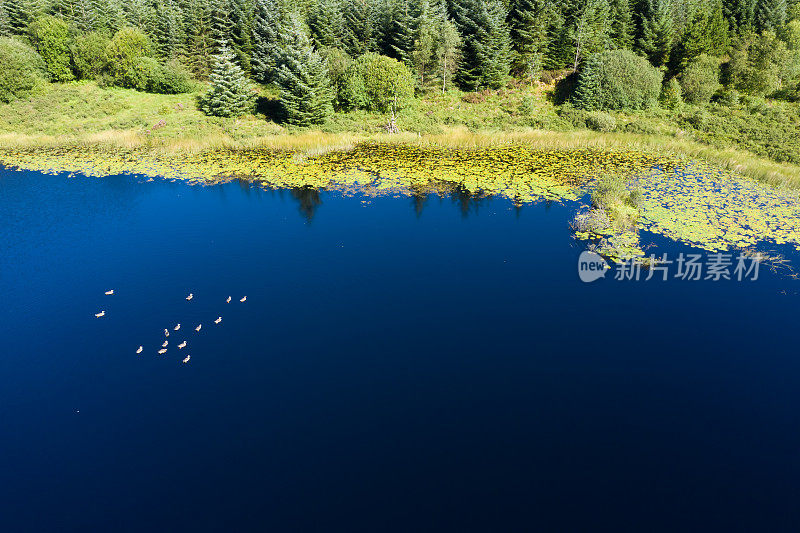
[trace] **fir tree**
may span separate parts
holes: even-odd
[[[227,117],[238,117],[251,111],[254,103],[255,94],[247,78],[242,70],[235,62],[235,54],[224,40],[220,45],[220,52],[214,56],[214,63],[210,78],[211,89],[201,98],[200,109],[208,115]]]
[[[211,26],[211,13],[208,3],[204,0],[188,0],[184,10],[184,21],[186,45],[184,50],[187,65],[197,77],[204,79],[208,76],[211,68],[214,45]]]
[[[510,37],[505,21],[505,13],[502,5],[492,0],[461,0],[455,7],[455,22],[463,38],[461,67],[457,76],[458,83],[467,90],[475,90],[486,87],[496,88],[502,85],[510,67]]]
[[[257,0],[255,17],[253,25],[253,40],[254,46],[252,58],[252,68],[255,79],[263,83],[271,83],[274,79],[279,64],[281,45],[280,39],[284,20],[282,6],[278,0]]]
[[[587,57],[583,63],[579,73],[577,86],[573,100],[575,105],[580,108],[590,111],[599,109],[602,101],[601,89],[602,91],[600,76],[602,68],[598,54],[594,54]]]
[[[669,60],[674,38],[674,21],[671,10],[671,0],[647,0],[645,10],[642,16],[642,35],[638,42],[639,48],[648,58],[654,66],[666,65]]]
[[[250,60],[253,51],[252,32],[252,17],[250,12],[248,0],[230,0],[230,29],[231,45],[237,57],[239,63],[245,72],[250,72],[251,67]]]
[[[177,5],[171,0],[158,0],[155,5],[155,21],[152,38],[160,56],[163,58],[168,59],[178,55],[185,41],[181,13]]]
[[[0,0],[0,37],[10,36],[12,31],[9,17],[5,7],[5,2],[2,0]]]
[[[322,123],[332,111],[333,92],[329,84],[325,63],[322,57],[314,51],[310,41],[296,15],[292,15],[288,19],[281,36],[280,65],[274,78],[280,92],[279,98],[286,122],[296,125],[303,126]]]
[[[786,21],[787,11],[787,0],[758,0],[756,5],[755,14],[755,20],[757,31],[766,31],[777,32],[782,28]]]
[[[411,7],[409,0],[397,0],[393,6],[391,23],[388,38],[385,43],[384,55],[394,58],[408,66],[412,66],[412,54],[414,46],[414,42],[418,27],[418,21]]]

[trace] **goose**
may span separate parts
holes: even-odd
[[[181,325],[179,322],[174,328],[174,331],[178,331],[180,329]]]
[[[247,297],[248,296],[245,296],[241,298],[240,301],[241,303],[242,301],[242,303],[246,301]]]
[[[190,359],[190,357],[192,356],[188,355],[181,361],[184,363],[188,363]]]
[[[105,295],[112,295],[114,294],[114,290],[112,289],[107,291],[106,290]]]
[[[99,313],[95,314],[95,317],[100,318],[105,316],[105,312],[104,310]]]
[[[169,332],[168,329],[166,329],[165,328],[164,333],[167,338],[169,336]]]
[[[223,318],[219,317],[214,321],[215,324],[219,324]]]
[[[162,348],[166,348],[168,345],[168,341],[165,340],[163,344],[162,343]]]
[[[193,297],[193,293],[190,293],[186,298],[187,301],[190,301]]]
[[[196,332],[199,332],[201,330],[202,324],[199,324],[195,329]]]
[[[143,351],[143,346],[140,346],[136,351],[136,352],[134,353],[139,354]]]
[[[232,299],[231,296],[229,296],[226,301],[226,303],[230,303]]]
[[[187,341],[184,341],[180,344],[176,346],[180,349],[182,349],[187,346]]]
[[[159,354],[163,354],[167,352],[167,349],[161,349],[158,352]]]

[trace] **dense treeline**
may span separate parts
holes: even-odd
[[[191,79],[210,80],[213,87],[200,104],[208,113],[232,116],[245,112],[253,101],[251,80],[278,88],[285,121],[297,124],[320,123],[332,109],[395,110],[416,92],[444,90],[451,86],[470,91],[503,87],[511,78],[535,79],[544,71],[566,74],[570,102],[585,109],[644,108],[661,103],[670,108],[684,101],[703,105],[713,98],[732,100],[743,94],[763,96],[777,94],[796,95],[795,85],[800,77],[800,0],[295,0],[0,0],[0,50],[0,55],[29,77],[40,71],[51,80],[98,79],[102,83],[155,92],[179,92],[191,89]],[[0,101],[25,92],[26,83],[0,74]],[[30,44],[41,60],[20,46],[20,40]]]

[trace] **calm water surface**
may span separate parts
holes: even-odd
[[[579,281],[576,268],[578,252],[567,227],[576,205],[534,205],[516,209],[506,200],[429,199],[346,197],[334,192],[266,191],[234,183],[206,188],[123,176],[100,180],[0,170],[0,526],[1,531],[348,531],[797,531],[800,514],[800,362],[797,349],[798,281],[763,270],[755,283]],[[655,235],[653,252],[692,251]],[[165,329],[179,323],[166,355],[156,355]]]

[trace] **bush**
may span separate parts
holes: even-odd
[[[654,107],[657,103],[661,90],[663,74],[655,68],[645,59],[627,50],[612,50],[590,56],[585,63],[579,75],[576,90],[576,105],[589,109],[642,109]]]
[[[721,85],[719,81],[720,73],[720,62],[717,58],[709,56],[705,54],[701,54],[689,63],[681,76],[680,81],[685,101],[697,105],[707,105],[715,92],[720,89]]]
[[[666,109],[673,110],[680,108],[683,103],[681,84],[673,76],[664,86],[661,95],[661,103]]]
[[[609,132],[616,129],[616,119],[610,114],[600,111],[591,111],[586,116],[585,122],[587,127],[593,130],[601,132]]]
[[[142,91],[161,94],[176,94],[190,92],[192,89],[191,79],[188,73],[179,66],[174,64],[167,65],[163,64],[151,57],[141,57],[136,60],[134,65],[136,84],[133,88]]]
[[[720,105],[724,106],[731,107],[739,105],[741,98],[740,94],[734,89],[729,89],[723,88],[716,93],[712,98],[714,102]]]
[[[558,116],[571,126],[578,128],[583,128],[587,127],[586,117],[587,119],[587,112],[581,109],[577,109],[569,102],[567,102],[558,109]]]
[[[112,84],[123,87],[132,88],[141,87],[144,82],[139,79],[142,69],[137,69],[138,59],[144,57],[152,57],[151,44],[149,39],[141,30],[134,28],[123,28],[116,33],[106,48],[106,55],[108,62],[108,73]]]
[[[787,71],[791,66],[791,56],[784,42],[776,38],[775,33],[765,32],[759,36],[751,35],[744,35],[734,46],[725,70],[726,85],[746,94],[757,96],[767,96],[780,88],[787,75]]]
[[[398,110],[414,96],[414,81],[413,74],[406,66],[394,59],[372,53],[368,53],[357,58],[349,68],[344,72],[340,86],[342,105],[343,109],[363,108],[374,111],[386,112],[393,107]]]
[[[46,64],[33,48],[15,39],[0,37],[0,82],[0,102],[7,103],[17,98],[26,97],[38,86],[48,80]]]
[[[107,62],[106,51],[110,41],[104,35],[94,32],[78,36],[72,44],[71,49],[74,67],[77,75],[79,79],[97,79],[101,74]]]
[[[61,19],[48,15],[44,15],[36,18],[28,27],[28,31],[31,42],[36,50],[43,59],[52,80],[62,82],[74,80],[75,78],[72,68],[70,49],[72,38],[67,23]]]

